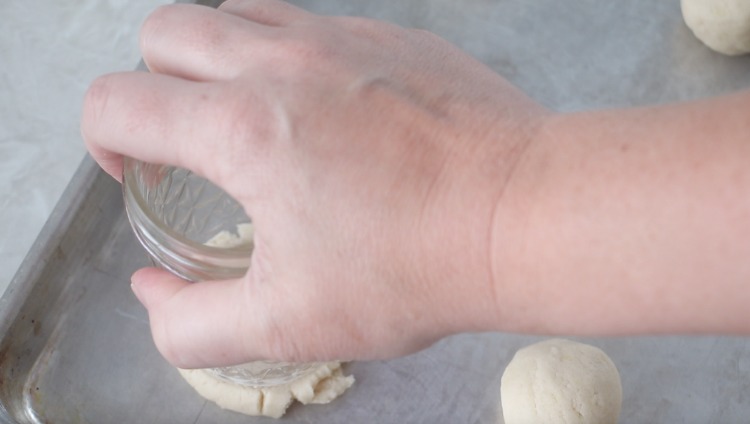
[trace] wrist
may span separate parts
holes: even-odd
[[[618,334],[638,332],[695,330],[708,328],[704,317],[730,315],[728,305],[740,302],[717,295],[706,282],[727,286],[739,281],[747,271],[739,266],[746,244],[746,219],[737,219],[747,210],[742,201],[748,175],[743,159],[749,149],[743,134],[747,133],[746,98],[741,95],[689,103],[619,110],[596,111],[554,116],[547,120],[534,142],[526,149],[497,208],[491,249],[499,314],[496,328],[516,332],[584,334]]]
[[[546,192],[554,189],[555,181],[562,176],[546,166],[551,154],[550,144],[569,137],[571,115],[557,113],[547,115],[540,121],[528,138],[524,149],[519,154],[502,192],[497,200],[490,229],[489,260],[492,278],[492,292],[496,310],[489,323],[490,329],[511,332],[550,333],[547,314],[554,301],[547,296],[548,290],[544,285],[550,282],[540,255],[546,244],[544,231],[539,231],[539,221],[557,226],[555,211],[545,208],[543,200]]]
[[[519,321],[523,316],[508,305],[516,305],[518,289],[522,288],[522,279],[516,273],[516,264],[526,256],[527,243],[522,222],[525,208],[529,206],[530,197],[526,196],[526,187],[537,184],[540,155],[551,127],[565,117],[550,112],[534,105],[527,119],[517,120],[512,127],[506,121],[495,127],[484,140],[486,147],[464,168],[464,172],[476,176],[476,183],[469,185],[476,191],[469,198],[470,204],[465,205],[464,210],[477,212],[466,214],[458,224],[461,233],[475,249],[467,248],[462,251],[466,257],[461,262],[474,266],[461,276],[471,278],[470,282],[458,282],[459,286],[473,283],[467,291],[471,294],[462,305],[461,318],[455,320],[453,331],[491,331],[504,330],[515,331],[526,328],[526,323]],[[477,208],[481,204],[486,204],[487,208]],[[520,311],[531,312],[522,307]],[[486,199],[485,203],[475,199]]]

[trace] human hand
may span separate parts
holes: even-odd
[[[83,105],[82,132],[90,152],[106,171],[119,180],[123,154],[144,161],[185,167],[211,180],[238,200],[255,223],[255,248],[249,273],[242,279],[190,284],[159,269],[143,269],[133,276],[133,289],[148,311],[156,345],[169,361],[179,367],[223,366],[262,358],[293,361],[386,358],[413,352],[455,332],[490,329],[497,323],[497,272],[490,259],[493,219],[516,163],[548,113],[498,75],[433,34],[360,18],[317,16],[278,0],[229,0],[217,10],[191,5],[170,5],[156,10],[142,27],[141,50],[151,73],[130,72],[101,77],[91,85]]]

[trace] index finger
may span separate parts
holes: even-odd
[[[250,98],[252,90],[245,91],[242,95],[224,96],[226,88],[219,83],[195,82],[165,75],[140,72],[129,72],[102,76],[92,84],[85,96],[81,124],[82,136],[91,154],[107,173],[120,180],[122,171],[122,156],[128,156],[146,162],[176,166],[186,168],[217,182],[220,177],[221,167],[214,166],[233,149],[228,145],[241,136],[243,144],[248,132],[252,131],[260,102]],[[229,111],[241,109],[244,120],[233,119]],[[238,104],[227,106],[228,98]]]

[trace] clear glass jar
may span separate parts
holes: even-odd
[[[251,222],[242,208],[233,198],[205,179],[187,170],[168,166],[149,164],[126,158],[124,163],[123,186],[124,202],[128,218],[137,238],[149,254],[155,264],[189,281],[197,282],[242,277],[249,268],[252,243],[229,248],[208,246],[204,244],[223,230],[237,234],[237,225]],[[232,382],[255,387],[264,387],[287,383],[311,372],[316,364],[312,363],[287,363],[259,361],[237,366],[211,369],[211,373],[221,378]]]

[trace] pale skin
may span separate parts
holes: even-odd
[[[90,153],[108,173],[120,180],[123,156],[188,168],[216,182],[241,203],[256,225],[256,248],[248,275],[238,280],[189,283],[155,268],[139,270],[132,278],[133,291],[148,311],[155,343],[167,360],[178,367],[204,367],[234,364],[262,358],[293,361],[388,358],[415,352],[448,335],[464,332],[495,331],[574,335],[750,333],[750,91],[688,103],[643,108],[561,114],[545,109],[491,70],[434,35],[365,19],[317,16],[276,0],[229,0],[218,11],[193,5],[173,5],[157,9],[142,27],[141,51],[152,73],[122,73],[100,77],[87,91],[81,129]]]

